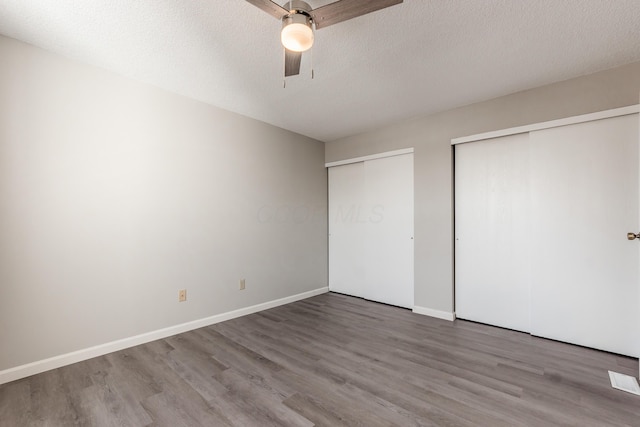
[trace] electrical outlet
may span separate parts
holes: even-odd
[[[183,290],[179,290],[179,302],[185,302],[187,299],[187,293],[186,289],[181,289]]]
[[[241,279],[239,283],[239,290],[245,290],[246,282],[245,284],[245,279]]]

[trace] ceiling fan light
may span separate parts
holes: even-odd
[[[281,42],[286,49],[296,52],[304,52],[312,47],[314,40],[314,36],[309,17],[302,14],[293,14],[283,20],[283,27],[281,33]]]

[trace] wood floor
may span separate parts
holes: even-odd
[[[8,427],[25,426],[310,426],[314,425],[401,426],[640,426],[640,397],[610,388],[607,369],[636,376],[638,369],[637,360],[538,338],[529,335],[459,320],[449,322],[414,314],[410,311],[331,293],[117,352],[0,386],[0,425]]]

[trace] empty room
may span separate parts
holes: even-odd
[[[0,426],[7,426],[640,426],[640,3],[636,0],[317,0],[272,2],[268,0],[0,0]]]

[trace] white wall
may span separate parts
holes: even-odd
[[[330,162],[398,149],[414,147],[415,199],[415,305],[433,312],[452,312],[454,308],[453,260],[453,158],[450,144],[452,138],[523,125],[636,104],[640,87],[640,62],[614,69],[549,85],[440,113],[418,118],[370,132],[327,143],[325,161]]]
[[[326,173],[322,143],[58,56],[8,38],[0,37],[0,296],[0,370],[248,306],[325,287],[327,283]],[[178,303],[178,292],[182,288],[188,289],[188,302]],[[246,291],[238,291],[239,278],[246,278]]]

